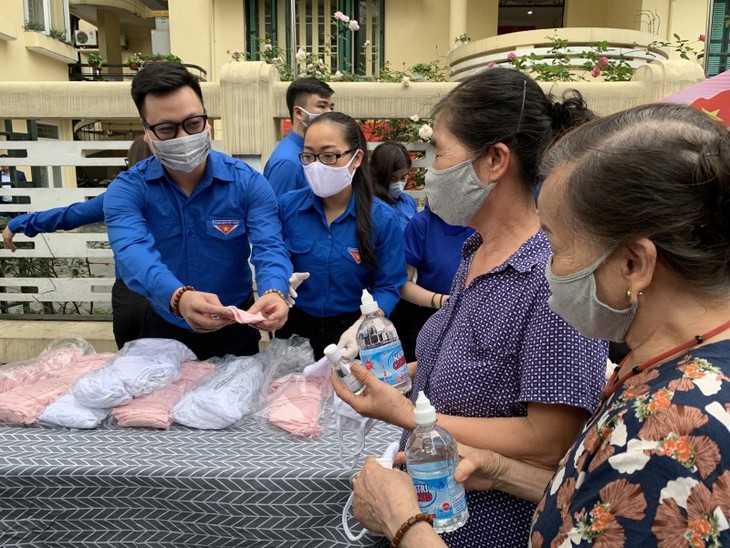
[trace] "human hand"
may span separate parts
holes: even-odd
[[[460,461],[454,474],[455,480],[463,484],[467,490],[480,491],[499,489],[509,473],[507,463],[503,456],[490,450],[479,449],[458,443],[458,452]]]
[[[419,508],[413,483],[407,474],[399,470],[381,466],[374,457],[369,457],[364,464],[354,483],[353,513],[356,519],[368,530],[385,534],[390,540],[403,522],[419,512]]]
[[[11,252],[16,252],[17,248],[13,242],[13,238],[15,234],[6,226],[3,231],[2,237],[5,248],[11,250]]]
[[[341,349],[343,355],[350,359],[354,359],[358,354],[359,351],[357,345],[357,333],[364,319],[362,316],[349,328],[342,334],[336,346]]]
[[[222,305],[217,295],[200,291],[185,291],[181,296],[179,301],[178,308],[180,314],[193,331],[203,333],[216,331],[225,326],[233,322],[230,311]]]
[[[289,280],[289,289],[286,297],[286,301],[289,307],[293,307],[295,303],[295,300],[298,296],[296,290],[299,286],[304,281],[310,277],[310,272],[294,272]]]
[[[355,363],[351,366],[351,373],[365,386],[365,390],[357,396],[341,382],[334,372],[331,373],[331,383],[338,396],[362,416],[378,419],[400,427],[410,429],[414,429],[413,403],[395,388],[380,380],[364,367],[359,364]]]
[[[251,325],[257,329],[267,331],[273,331],[282,327],[287,322],[289,311],[289,307],[286,301],[277,293],[267,293],[260,296],[250,308],[248,312],[253,314],[261,312],[267,320]]]

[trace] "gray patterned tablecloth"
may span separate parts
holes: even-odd
[[[383,542],[367,535],[359,544],[346,542],[341,525],[341,511],[350,492],[348,478],[353,472],[342,468],[333,425],[328,427],[323,439],[303,442],[282,432],[263,428],[251,417],[233,429],[222,431],[200,431],[178,427],[165,431],[108,427],[87,431],[74,431],[59,429],[0,427],[0,546],[7,547],[267,547],[303,547],[374,546]],[[398,440],[399,430],[380,424],[369,433],[366,454],[380,454],[389,442]]]

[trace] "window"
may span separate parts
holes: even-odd
[[[709,77],[717,75],[727,70],[730,65],[729,61],[730,53],[730,0],[714,0],[711,4],[710,20],[706,40],[706,58],[705,63],[707,76]]]
[[[25,18],[26,26],[33,30],[38,30],[49,35],[53,31],[60,36],[63,35],[66,40],[70,40],[69,6],[67,0],[24,0]]]
[[[274,2],[265,0],[246,0],[247,48],[252,60],[259,60],[259,38],[268,38],[285,52],[287,63],[291,64],[291,56],[300,47],[320,57],[331,72],[353,72],[364,75],[377,75],[384,63],[383,48],[383,4],[385,0],[279,0]],[[343,23],[333,20],[333,14],[339,11],[358,22],[360,30],[352,32]],[[296,35],[294,48],[291,43],[291,5],[296,9],[295,31]]]
[[[514,32],[538,29],[551,29],[563,27],[564,7],[564,0],[499,0],[498,35]]]

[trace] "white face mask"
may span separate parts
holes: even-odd
[[[553,312],[558,315],[583,335],[589,338],[607,339],[616,342],[623,342],[637,310],[637,303],[631,303],[628,308],[620,310],[615,309],[601,302],[598,298],[596,292],[595,270],[605,261],[609,254],[605,254],[587,268],[569,275],[559,276],[553,274],[550,259],[546,266],[546,277],[552,293],[548,300],[548,305]]]
[[[333,404],[335,412],[338,438],[339,442],[340,454],[341,461],[343,468],[348,469],[355,468],[357,465],[365,445],[366,436],[375,424],[375,419],[364,417],[358,413],[348,404],[335,395]]]
[[[401,180],[403,181],[398,181],[390,184],[389,187],[388,193],[391,198],[395,200],[399,198],[402,193],[404,189],[406,184],[406,180]]]
[[[438,216],[448,224],[459,226],[467,226],[497,184],[497,182],[486,185],[480,180],[475,171],[473,165],[476,157],[458,164],[449,168],[440,170],[429,168],[425,176],[425,187],[430,209]]]
[[[161,141],[162,140],[151,140],[150,145],[157,159],[165,166],[172,170],[187,172],[191,172],[205,161],[211,149],[211,138],[209,130],[204,130],[203,132],[178,138]]]
[[[349,167],[355,159],[358,151],[355,151],[347,165],[340,167],[328,166],[316,160],[310,164],[303,166],[305,176],[314,194],[322,198],[333,196],[351,184],[355,171],[350,172]]]
[[[307,111],[304,108],[300,107],[296,107],[302,112],[307,115],[307,120],[305,121],[301,121],[302,125],[306,127],[313,121],[322,113],[311,113]]]

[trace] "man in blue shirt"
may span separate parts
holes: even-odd
[[[303,150],[303,136],[306,126],[321,113],[334,110],[334,103],[331,98],[334,92],[328,84],[315,78],[302,78],[291,83],[287,90],[286,99],[292,125],[288,135],[281,140],[267,161],[263,173],[278,198],[283,194],[290,191],[309,187],[298,156]]]
[[[246,308],[252,313],[262,312],[266,319],[255,326],[260,329],[274,330],[282,326],[288,317],[288,306],[284,299],[292,269],[281,234],[275,195],[265,179],[249,166],[229,156],[211,150],[210,130],[199,83],[182,65],[175,63],[155,63],[138,72],[132,83],[132,95],[145,128],[145,139],[155,155],[118,176],[108,188],[104,202],[105,219],[119,274],[130,289],[145,296],[151,304],[141,337],[175,338],[190,347],[200,359],[228,354],[249,355],[258,352],[259,332],[252,327],[235,323],[234,316],[227,306]],[[256,270],[259,299],[253,303],[252,273],[248,263],[249,254]]]

